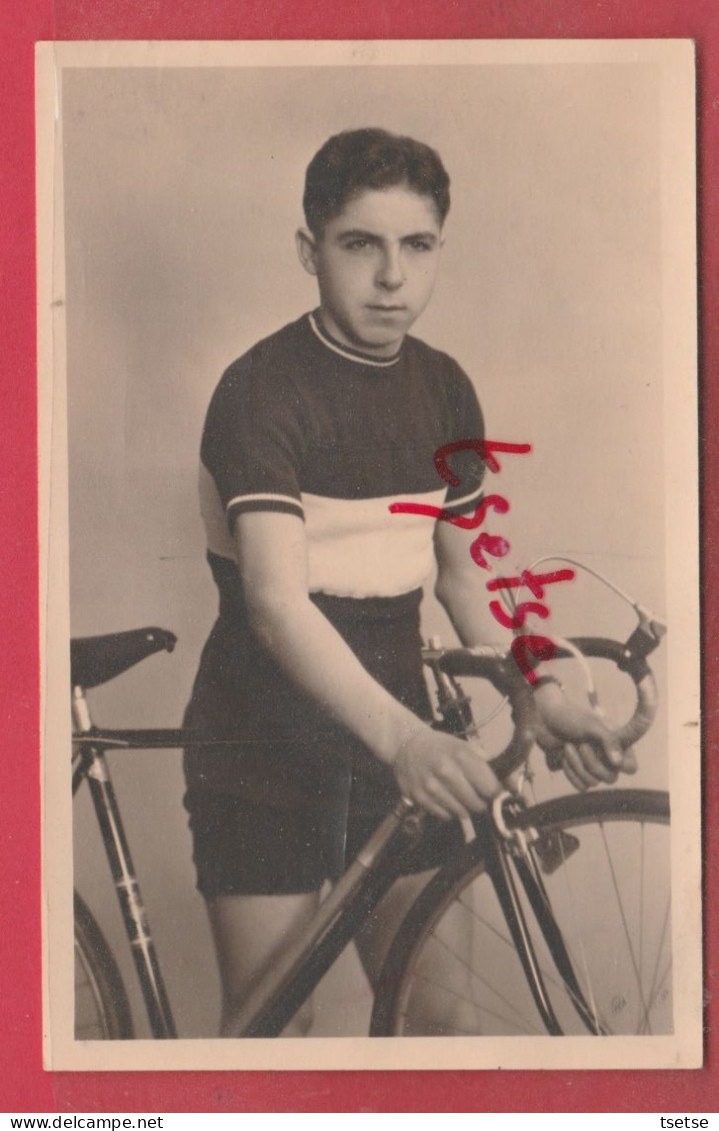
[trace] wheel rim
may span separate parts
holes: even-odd
[[[557,868],[541,876],[596,1031],[611,1034],[663,1035],[672,1031],[671,927],[669,893],[669,832],[666,820],[655,811],[636,812],[636,800],[622,807],[617,794],[617,812],[600,812],[613,804],[592,797],[573,798],[563,814],[550,804],[529,812],[541,818],[543,836],[531,852],[535,859],[539,849]],[[478,863],[458,896],[456,887],[447,891],[416,939],[394,1003],[392,1029],[401,1036],[422,1033],[505,1036],[546,1033],[483,863]],[[550,1000],[563,1034],[587,1035],[591,1027],[581,1018],[574,992],[568,988],[553,963],[514,866],[510,864]]]
[[[133,1035],[132,1021],[127,997],[118,967],[99,927],[82,898],[74,892],[74,978],[75,1000],[75,1040],[128,1039]]]
[[[75,948],[75,1040],[98,1040],[107,1039],[111,1036],[110,1027],[102,999],[101,991],[94,973],[76,939]]]

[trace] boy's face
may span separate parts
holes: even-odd
[[[316,237],[305,231],[298,232],[298,250],[304,267],[318,279],[323,320],[329,333],[345,344],[378,356],[390,356],[398,350],[405,335],[427,304],[432,293],[438,268],[441,245],[441,227],[432,200],[401,185],[382,190],[367,190],[349,200],[340,214],[328,221],[321,236]]]

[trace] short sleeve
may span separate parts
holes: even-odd
[[[435,465],[439,473],[448,485],[444,509],[457,515],[472,512],[482,497],[482,488],[485,466],[482,456],[482,444],[485,438],[484,420],[473,385],[465,373],[456,364],[451,386],[448,436],[446,442],[435,454]]]
[[[248,511],[276,511],[296,514],[304,518],[299,481],[299,472],[304,450],[303,435],[297,391],[287,376],[263,364],[250,354],[227,370],[213,396],[206,418],[201,447],[201,463],[213,481],[230,530],[239,514]]]

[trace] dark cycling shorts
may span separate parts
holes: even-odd
[[[186,794],[185,803],[190,815],[198,889],[206,899],[235,894],[298,894],[318,891],[325,880],[336,881],[384,817],[388,811],[350,803],[348,812],[277,808],[263,803],[198,791]],[[405,874],[416,873],[438,866],[464,842],[459,822],[446,822],[427,816],[422,840],[409,856],[402,869]]]
[[[293,686],[250,634],[239,608],[222,612],[206,645],[185,718],[187,728],[229,739],[229,745],[210,751],[188,746],[185,759],[187,790],[185,804],[190,814],[199,889],[208,899],[220,894],[283,894],[316,891],[326,879],[337,878],[399,798],[393,772]],[[340,632],[367,671],[399,701],[420,718],[431,719],[431,709],[422,670],[419,607],[421,592],[415,591],[398,598],[347,599],[314,595],[313,600]],[[408,871],[421,871],[440,863],[444,845],[461,843],[460,825],[428,820],[430,836],[408,864]]]

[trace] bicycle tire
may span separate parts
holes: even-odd
[[[84,1041],[129,1039],[133,1038],[133,1027],[128,998],[118,966],[101,930],[83,899],[75,891],[74,898],[75,1009],[75,1039]]]
[[[554,871],[543,878],[551,904],[552,916],[570,953],[581,989],[602,1034],[661,1033],[672,1032],[671,973],[671,930],[669,904],[669,801],[667,793],[647,790],[605,790],[555,799],[527,809],[521,818],[522,828],[538,830],[539,840],[530,852],[554,853]],[[370,1032],[374,1036],[546,1034],[485,868],[482,843],[478,837],[470,843],[429,882],[401,925],[388,954],[378,982]],[[549,953],[525,893],[521,895],[526,918],[562,1035],[588,1035],[588,1028]],[[471,945],[454,954],[460,919],[466,913],[472,934]],[[605,905],[609,893],[617,896],[617,910],[610,912]],[[609,880],[597,878],[600,861],[607,865]],[[484,902],[478,912],[474,887]],[[471,966],[477,958],[480,972]]]

